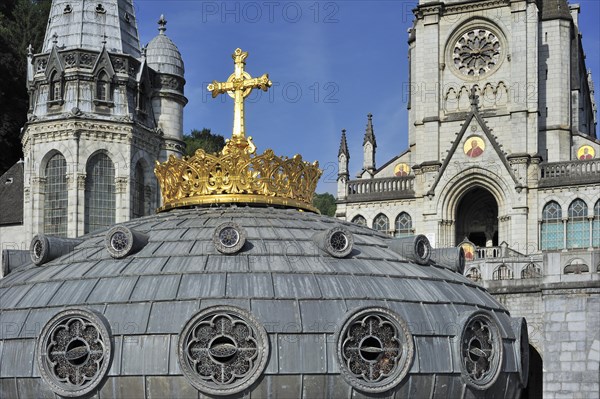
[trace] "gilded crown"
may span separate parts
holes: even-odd
[[[209,154],[199,148],[192,156],[181,159],[171,155],[165,163],[156,163],[155,172],[162,190],[163,204],[159,211],[188,206],[232,203],[274,205],[297,208],[314,212],[319,212],[312,204],[313,195],[322,172],[318,166],[318,162],[310,163],[303,161],[299,154],[291,158],[276,156],[270,148],[260,155],[255,155],[256,148],[251,138],[245,136],[244,113],[244,100],[253,89],[267,90],[272,84],[266,73],[259,78],[252,78],[244,69],[246,59],[248,54],[237,48],[233,55],[235,71],[226,82],[213,82],[208,87],[215,97],[220,94],[226,93],[235,99],[233,135],[227,142],[220,154]]]
[[[171,155],[166,163],[156,164],[155,171],[163,194],[163,205],[159,211],[196,205],[235,203],[274,205],[291,207],[318,212],[312,205],[312,198],[317,184],[322,172],[318,166],[318,162],[310,163],[303,161],[299,154],[291,158],[276,156],[270,148],[260,155],[254,155],[254,148],[250,137],[239,140],[230,139],[220,154],[209,154],[199,148],[193,156],[180,159]]]

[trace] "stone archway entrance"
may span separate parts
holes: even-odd
[[[490,247],[498,245],[498,203],[492,194],[484,188],[477,186],[470,189],[463,194],[456,209],[455,219],[456,223],[456,246],[466,238],[479,247]]]

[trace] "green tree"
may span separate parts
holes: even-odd
[[[213,134],[209,128],[204,128],[200,131],[194,128],[189,135],[184,135],[184,141],[186,145],[186,155],[193,155],[197,149],[202,149],[208,153],[217,153],[221,151],[225,144],[225,140],[223,136],[218,134]]]
[[[35,51],[40,52],[51,5],[51,0],[2,0],[0,7],[0,77],[0,149],[0,175],[9,168],[23,155],[20,140],[20,132],[26,121],[29,102],[26,84],[27,54],[27,48],[30,43]]]
[[[313,198],[313,205],[324,215],[330,216],[334,216],[336,211],[336,201],[333,195],[329,193],[324,193],[322,194],[315,194]]]

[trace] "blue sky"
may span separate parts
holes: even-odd
[[[408,78],[407,51],[407,30],[412,24],[412,10],[418,1],[389,0],[385,1],[352,0],[336,1],[256,1],[136,0],[135,5],[141,42],[146,45],[157,33],[157,20],[162,12],[168,21],[166,34],[176,43],[183,56],[186,69],[186,97],[190,100],[184,112],[184,132],[205,127],[226,137],[231,135],[233,112],[232,100],[228,96],[212,99],[205,86],[212,80],[225,81],[233,70],[233,62],[230,56],[237,46],[249,52],[246,69],[253,77],[268,73],[274,84],[269,93],[255,92],[249,99],[246,109],[246,134],[253,136],[259,152],[272,148],[276,154],[291,156],[299,152],[308,161],[318,160],[324,172],[317,191],[336,193],[337,157],[341,130],[346,128],[351,152],[350,171],[352,178],[362,167],[362,142],[368,113],[373,113],[377,144],[377,164],[381,165],[407,148],[407,118],[405,88]],[[582,0],[580,21],[587,66],[600,86],[600,0]],[[600,104],[598,92],[595,100]]]

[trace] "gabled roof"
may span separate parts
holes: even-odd
[[[23,203],[24,173],[23,162],[20,161],[15,164],[5,173],[0,178],[0,226],[6,225],[23,224]]]
[[[462,142],[464,136],[473,119],[475,119],[481,128],[506,169],[514,182],[516,187],[521,187],[521,183],[519,182],[507,160],[506,155],[503,151],[479,112],[478,105],[478,97],[473,93],[471,96],[471,110],[463,124],[461,129],[453,143],[448,155],[444,160],[435,180],[427,194],[432,196],[435,192],[435,190],[451,160],[452,156],[456,153],[458,147]]]

